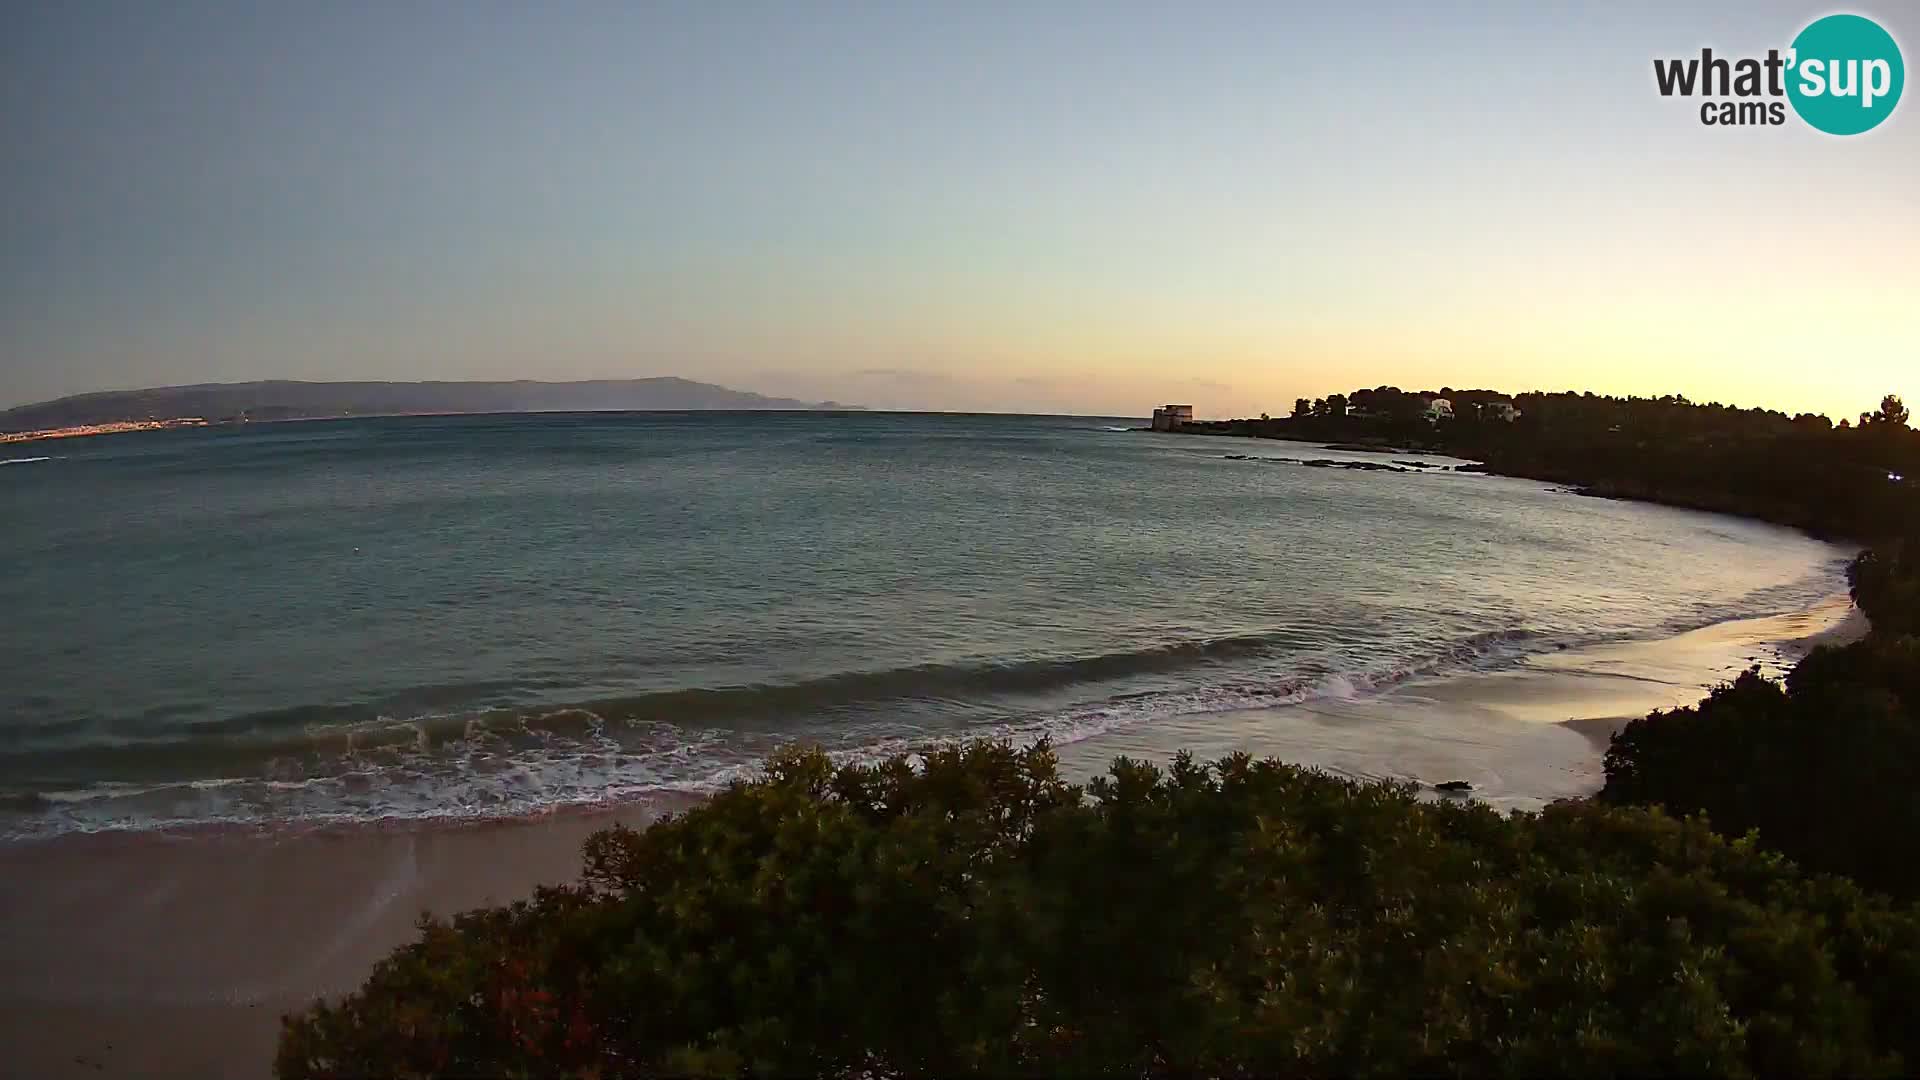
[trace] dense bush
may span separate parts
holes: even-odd
[[[1749,672],[1695,706],[1660,712],[1631,723],[1615,736],[1608,752],[1602,800],[1619,805],[1660,805],[1677,814],[1703,814],[1731,836],[1756,829],[1762,842],[1786,853],[1805,867],[1839,873],[1901,898],[1920,899],[1920,674],[1920,624],[1920,565],[1907,542],[1889,539],[1860,555],[1848,571],[1855,602],[1873,623],[1868,638],[1841,648],[1818,648],[1796,666],[1782,685]]]
[[[758,1074],[762,1075],[1563,1073],[1894,1074],[1920,1064],[1920,919],[1835,878],[1805,878],[1779,856],[1656,812],[1573,804],[1506,818],[1478,805],[1422,802],[1407,788],[1360,784],[1238,755],[1206,768],[1182,758],[1167,772],[1123,760],[1083,791],[1060,780],[1050,750],[978,743],[872,767],[834,767],[817,752],[776,756],[762,778],[644,832],[612,830],[589,841],[583,881],[512,906],[424,924],[420,940],[384,960],[359,992],[286,1021],[277,1066],[281,1076]]]
[[[1876,637],[1844,648],[1818,650],[1792,672],[1785,686],[1749,672],[1696,706],[1656,713],[1633,722],[1615,736],[1606,758],[1607,781],[1600,798],[1614,804],[1661,805],[1674,814],[1705,814],[1717,828],[1736,836],[1755,829],[1762,843],[1786,853],[1805,867],[1849,875],[1864,885],[1907,898],[1920,898],[1920,795],[1920,640]]]
[[[1849,577],[1855,602],[1871,621],[1876,631],[1883,634],[1920,634],[1920,541],[1907,538],[1885,541],[1862,553],[1849,568]]]

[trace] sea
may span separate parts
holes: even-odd
[[[1459,470],[1449,457],[1344,452],[1307,444],[1145,432],[1138,418],[710,411],[346,419],[157,431],[6,446],[0,473],[0,836],[29,838],[83,831],[517,815],[667,792],[702,793],[751,774],[771,750],[799,741],[860,761],[969,736],[1074,742],[1178,721],[1188,729],[1254,709],[1380,693],[1408,679],[1484,673],[1567,647],[1658,638],[1718,622],[1799,610],[1843,589],[1844,552],[1791,530],[1727,517],[1582,496],[1545,484]]]

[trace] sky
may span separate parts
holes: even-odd
[[[1260,3],[769,0],[669,3],[94,1],[0,6],[0,407],[89,390],[246,379],[566,379],[677,375],[767,393],[884,407],[1143,415],[1159,402],[1192,402],[1201,417],[1287,412],[1294,398],[1381,384],[1662,394],[1851,416],[1892,390],[1920,399],[1920,91],[1870,134],[1838,139],[1804,126],[1705,128],[1695,102],[1658,96],[1654,57],[1765,55],[1830,8],[1797,3]],[[1920,5],[1845,8],[1876,18],[1919,60]]]

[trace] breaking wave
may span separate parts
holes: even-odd
[[[36,751],[8,750],[0,758],[17,775],[30,752],[41,776],[144,775],[143,780],[71,785],[52,783],[0,793],[0,828],[14,836],[197,824],[505,816],[661,793],[705,793],[755,773],[768,751],[797,740],[818,745],[840,760],[871,760],[963,736],[1052,741],[1059,746],[1172,717],[1266,707],[1374,693],[1422,674],[1516,657],[1543,643],[1531,630],[1513,629],[1471,635],[1414,658],[1333,671],[1301,653],[1298,632],[1240,635],[1084,657],[999,664],[928,665],[830,676],[791,684],[663,691],[550,707],[449,712],[397,718],[339,706],[286,710],[195,725],[187,735]],[[918,721],[901,722],[913,702],[972,701],[974,717],[960,720],[922,709]],[[1034,709],[1020,698],[1090,687],[1074,704]],[[1145,689],[1124,689],[1131,678],[1182,674]]]

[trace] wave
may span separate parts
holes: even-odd
[[[53,459],[48,456],[40,456],[36,457],[28,457],[20,458],[0,459],[0,465],[8,465],[32,463],[49,461]]]
[[[337,757],[334,769],[305,776],[226,776],[138,783],[119,781],[0,794],[0,809],[20,816],[0,820],[0,834],[23,839],[72,832],[133,831],[213,825],[256,826],[278,822],[317,824],[514,817],[574,806],[618,803],[653,797],[699,797],[757,775],[768,752],[793,741],[819,746],[837,763],[873,763],[964,737],[1005,739],[1022,745],[1044,737],[1059,747],[1172,716],[1284,705],[1320,696],[1347,697],[1374,680],[1337,676],[1324,680],[1122,697],[1093,707],[956,728],[863,726],[786,732],[733,732],[668,725],[624,725],[579,708],[520,717],[520,729],[534,738],[529,745],[502,745],[505,723],[429,750],[425,730],[435,719],[371,723],[338,735],[353,748]]]
[[[288,710],[197,726],[166,740],[0,753],[4,773],[43,777],[26,790],[0,791],[0,811],[14,836],[193,824],[496,816],[659,793],[706,793],[754,773],[768,752],[795,739],[820,745],[838,760],[872,760],[957,738],[980,736],[1026,742],[1043,737],[1063,745],[1170,717],[1257,708],[1374,692],[1423,673],[1525,650],[1539,635],[1516,629],[1472,635],[1417,657],[1333,670],[1241,663],[1299,656],[1299,630],[1176,643],[1097,656],[1009,663],[934,665],[841,674],[792,684],[658,692],[541,708],[497,709],[395,718],[338,706]],[[1218,670],[1175,687],[1114,692],[1078,705],[1022,710],[1017,695],[1088,683],[1123,687],[1128,676]],[[946,714],[902,720],[886,705],[907,701],[971,700],[974,711],[963,719]],[[75,783],[58,777],[115,776],[111,783]]]
[[[382,702],[299,706],[193,722],[142,739],[118,735],[108,744],[0,749],[0,767],[26,763],[72,776],[98,768],[120,776],[203,765],[227,766],[282,757],[341,757],[394,750],[429,752],[446,745],[488,737],[538,739],[576,736],[606,724],[635,730],[650,725],[792,731],[799,723],[827,721],[894,706],[992,702],[1092,684],[1121,685],[1140,678],[1309,656],[1318,640],[1311,630],[1291,629],[1171,643],[1080,657],[922,665],[840,673],[789,683],[674,689],[545,705],[397,712],[396,707],[458,701],[461,688],[438,686],[397,694]],[[1512,629],[1475,634],[1427,652],[1406,670],[1474,659],[1493,648],[1533,638],[1532,631]],[[1253,676],[1260,687],[1248,700],[1294,692],[1294,678],[1319,676],[1310,668],[1291,677]],[[467,686],[467,697],[516,685],[495,681]],[[1241,692],[1248,683],[1200,683]]]

